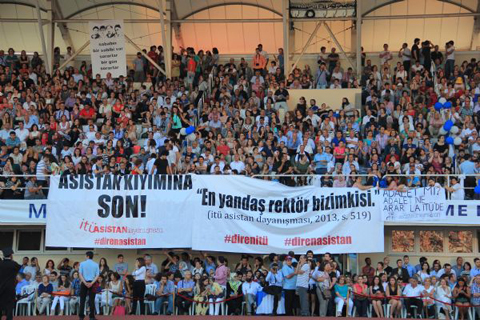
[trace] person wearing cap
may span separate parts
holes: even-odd
[[[281,272],[279,272],[278,265],[277,263],[272,263],[271,269],[267,275],[266,280],[268,286],[264,288],[264,292],[270,295],[274,295],[274,303],[272,313],[273,316],[277,315],[278,302],[281,298],[283,282],[283,276]]]
[[[21,267],[17,262],[13,261],[13,250],[10,248],[6,248],[2,250],[3,254],[3,259],[0,263],[0,315],[4,313],[6,314],[6,319],[9,320],[13,319],[13,309],[15,305],[15,285],[16,277]]]

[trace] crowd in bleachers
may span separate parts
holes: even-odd
[[[0,49],[0,197],[10,199],[43,199],[47,193],[48,175],[55,174],[239,174],[279,180],[288,185],[306,185],[307,179],[292,178],[288,175],[328,175],[321,178],[321,186],[381,187],[393,190],[439,184],[446,187],[454,199],[472,198],[480,165],[478,155],[480,150],[479,123],[480,68],[476,60],[456,61],[454,42],[450,40],[443,49],[415,38],[414,45],[404,44],[398,53],[401,62],[393,63],[393,54],[386,43],[379,56],[381,64],[375,65],[362,53],[361,78],[350,68],[345,70],[334,47],[329,54],[322,47],[317,66],[296,67],[285,79],[283,49],[269,55],[260,44],[251,58],[223,62],[217,49],[210,51],[183,49],[172,57],[172,78],[168,79],[139,52],[124,77],[100,79],[85,61],[72,61],[63,68],[58,67],[73,54],[70,47],[64,56],[59,48],[55,49],[53,74],[47,74],[42,58],[36,53],[32,56],[9,49],[7,53]],[[331,107],[320,101],[300,99],[293,110],[288,110],[289,89],[334,88],[362,88],[361,109],[346,98]],[[145,54],[164,67],[166,58],[162,47],[152,46]]]
[[[178,255],[174,252],[164,252],[166,258],[158,267],[149,254],[135,260],[135,266],[129,266],[121,254],[113,265],[102,257],[96,266],[98,279],[92,299],[96,314],[111,314],[118,306],[128,314],[194,314],[201,315],[278,314],[312,316],[338,316],[344,314],[362,317],[417,317],[443,319],[475,319],[475,315],[480,316],[480,259],[475,258],[472,265],[459,256],[454,265],[436,260],[430,264],[426,257],[421,257],[417,265],[406,256],[391,265],[388,256],[373,266],[370,258],[365,258],[365,264],[358,273],[351,273],[330,254],[315,255],[310,251],[297,257],[292,251],[287,255],[270,254],[263,257],[244,255],[238,263],[230,263],[222,256],[216,257],[203,253],[195,257],[186,251]],[[18,297],[17,312],[30,301],[37,314],[78,314],[79,309],[82,265],[64,258],[57,266],[53,260],[48,260],[45,266],[40,266],[37,259],[24,257],[18,278],[16,292]],[[265,307],[260,297],[270,297],[271,303]]]

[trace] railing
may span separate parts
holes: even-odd
[[[274,181],[291,186],[306,186],[333,187],[333,181],[341,176],[345,181],[347,187],[351,187],[354,183],[353,179],[362,178],[362,185],[365,185],[367,179],[374,176],[367,174],[344,175],[340,174],[278,174],[274,172],[269,174],[257,174],[250,176],[253,178]],[[421,174],[417,175],[397,174],[386,174],[378,180],[385,180],[389,177],[397,177],[407,179],[418,178],[420,182],[420,186],[410,187],[406,185],[403,188],[410,189],[417,187],[427,186],[429,178],[433,178],[443,187],[447,186],[451,188],[451,178],[460,178],[460,183],[466,194],[465,200],[480,199],[480,195],[475,195],[474,190],[478,180],[480,179],[480,174],[467,175],[449,174]],[[49,178],[54,175],[36,175],[28,174],[26,175],[13,175],[3,176],[4,178],[15,177],[23,179],[27,179],[33,177],[37,178],[38,187],[48,193],[49,185]],[[0,191],[8,189],[5,185],[0,183]],[[17,190],[25,190],[27,187],[18,187]],[[447,192],[448,198],[450,197],[450,192]],[[378,188],[379,182],[376,183]]]

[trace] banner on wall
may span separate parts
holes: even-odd
[[[47,207],[48,201],[46,200],[0,200],[0,225],[46,225]]]
[[[125,41],[123,20],[106,20],[102,21],[89,21],[90,39],[90,47],[93,75],[100,74],[101,78],[106,78],[108,73],[111,73],[113,78],[117,78],[121,76],[126,76],[126,60]]]
[[[192,175],[129,175],[125,176],[109,175],[99,176],[79,175],[77,176],[52,177],[49,195],[49,211],[47,216],[46,239],[46,246],[114,248],[154,248],[191,247],[192,215],[198,202],[192,183]]]
[[[285,253],[289,251],[304,252],[311,250],[315,253],[351,253],[384,252],[384,235],[380,212],[381,199],[378,191],[374,190],[362,191],[351,188],[328,188],[304,187],[292,188],[278,183],[236,176],[212,176],[205,179],[202,176],[201,203],[202,209],[193,216],[194,223],[192,249],[197,250],[255,253]]]
[[[306,251],[340,253],[382,252],[384,245],[383,223],[380,216],[381,197],[378,191],[365,191],[343,188],[330,189],[313,187],[291,188],[278,183],[237,176],[192,176],[188,175],[122,176],[107,175],[103,176],[84,176],[52,177],[48,211],[46,246],[129,248],[172,248],[187,247],[200,250],[253,253],[287,252],[291,250],[302,252]]]
[[[382,204],[382,217],[383,221],[399,222],[406,221],[418,221],[441,220],[446,219],[446,215],[445,215],[447,207],[445,189],[434,187],[426,187],[422,188],[411,189],[406,192],[402,192],[390,190],[380,190],[383,199]]]

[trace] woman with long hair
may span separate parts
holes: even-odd
[[[402,305],[400,298],[402,293],[402,290],[397,281],[395,277],[389,277],[389,281],[387,285],[386,294],[387,298],[389,298],[390,310],[389,318],[393,318],[401,313]]]
[[[142,257],[136,259],[136,270],[131,274],[135,277],[135,281],[133,284],[133,305],[131,314],[135,315],[137,310],[137,300],[140,304],[140,314],[143,315],[145,314],[145,305],[144,300],[146,286],[145,285],[145,280],[146,272],[145,261]]]
[[[453,291],[453,297],[455,300],[455,306],[458,308],[459,312],[459,318],[460,320],[464,320],[467,313],[471,295],[470,288],[468,287],[464,278],[460,277],[459,279],[458,277],[457,283],[454,288]]]
[[[372,303],[375,313],[379,319],[384,317],[382,303],[383,305],[383,300],[385,297],[385,292],[379,276],[374,276],[372,285],[370,288],[370,295],[375,297],[375,299],[372,299]]]

